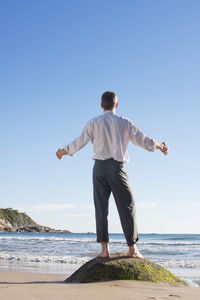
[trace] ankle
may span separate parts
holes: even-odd
[[[128,245],[129,249],[134,249],[135,248],[135,244],[129,246]]]
[[[101,243],[102,247],[102,252],[109,252],[109,246],[107,242],[103,242]]]
[[[137,249],[137,248],[136,244],[131,245],[129,247],[129,251],[136,251]]]

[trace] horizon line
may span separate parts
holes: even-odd
[[[153,235],[160,234],[180,234],[184,235],[189,234],[196,234],[196,235],[200,234],[200,232],[198,233],[190,233],[192,232],[188,233],[179,233],[175,232],[171,233],[165,233],[167,232],[162,233],[151,232],[147,233],[139,233],[139,235],[144,234],[155,234]],[[70,233],[85,234],[83,233],[90,234],[97,234],[94,232],[87,231],[89,232],[70,232]],[[112,233],[112,232],[108,234],[124,234],[121,232],[116,232]]]

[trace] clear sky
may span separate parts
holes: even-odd
[[[108,89],[117,92],[119,103],[118,114],[128,117],[149,136],[159,141],[168,141],[170,149],[169,155],[165,156],[159,151],[152,153],[131,144],[129,146],[130,162],[125,166],[135,195],[139,232],[172,233],[200,233],[200,123],[199,119],[200,105],[200,1],[190,0],[149,1],[119,0],[77,0],[73,1],[59,0],[9,0],[0,1],[0,158],[0,207],[11,207],[27,213],[40,224],[58,228],[68,229],[74,232],[95,232],[95,221],[92,191],[92,143],[87,144],[75,157],[65,157],[60,162],[56,157],[55,152],[81,134],[83,128],[88,120],[102,113],[100,106],[101,94]],[[110,200],[109,225],[109,232],[122,232],[118,214],[112,196]]]

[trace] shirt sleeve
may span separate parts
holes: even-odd
[[[64,148],[68,153],[70,156],[74,156],[76,152],[77,152],[85,146],[92,138],[92,125],[89,121],[84,128],[81,135],[69,144],[67,144]]]
[[[132,121],[129,121],[128,128],[129,133],[129,137],[132,143],[141,147],[145,149],[146,150],[153,152],[155,151],[156,144],[156,140],[153,140],[155,139],[149,137],[142,132]]]

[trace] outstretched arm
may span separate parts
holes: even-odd
[[[61,160],[63,156],[64,155],[68,155],[72,156],[87,144],[92,138],[92,125],[88,122],[83,130],[83,131],[80,137],[76,138],[73,142],[67,145],[64,148],[60,149],[60,147],[56,153],[57,157]]]
[[[128,125],[130,139],[134,144],[139,146],[149,151],[154,152],[155,149],[157,149],[164,153],[164,155],[167,155],[169,149],[165,142],[161,143],[160,143],[144,134],[137,126],[130,121]]]

